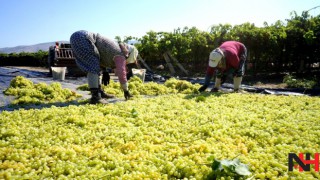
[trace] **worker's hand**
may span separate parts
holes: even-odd
[[[208,86],[206,85],[201,86],[198,90],[200,92],[202,92],[206,90]]]
[[[134,97],[128,92],[130,91],[124,91],[124,96],[126,100],[131,99],[129,98]]]

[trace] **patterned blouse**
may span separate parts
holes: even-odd
[[[73,50],[76,60],[77,65],[85,72],[88,72],[96,74],[100,74],[101,68],[112,67],[116,66],[117,70],[119,70],[118,75],[120,83],[124,83],[127,81],[126,76],[125,67],[126,69],[126,62],[125,64],[126,59],[119,46],[118,42],[114,41],[99,34],[82,30],[76,32],[71,35],[70,40],[71,46]]]

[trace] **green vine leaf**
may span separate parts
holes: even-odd
[[[229,160],[220,160],[214,159],[214,160],[211,167],[213,171],[216,176],[231,176],[236,177],[243,176],[247,176],[251,175],[251,173],[248,166],[245,164],[241,163],[239,159]]]

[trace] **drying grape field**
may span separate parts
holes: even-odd
[[[58,107],[54,106],[36,109],[19,109],[12,111],[2,111],[0,115],[0,179],[184,179],[320,179],[320,174],[314,170],[313,165],[310,172],[301,172],[297,169],[288,172],[288,153],[320,153],[320,98],[305,96],[283,96],[243,93],[211,93],[207,92],[201,93],[197,92],[199,85],[188,83],[178,80],[171,80],[162,85],[154,83],[142,83],[136,80],[130,82],[130,88],[135,97],[131,100],[101,105],[78,104],[65,107]],[[77,97],[74,93],[61,89],[57,84],[50,87],[43,84],[33,86],[29,84],[29,90],[11,89],[7,91],[21,97],[14,102],[18,105],[30,102],[41,104],[45,102],[56,92],[51,89],[59,90],[70,97]],[[118,84],[112,82],[105,90],[122,98],[122,93]],[[233,162],[226,166],[217,166],[217,162]],[[31,86],[38,90],[32,91]]]

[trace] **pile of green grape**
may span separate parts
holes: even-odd
[[[66,88],[62,88],[61,84],[57,82],[54,82],[49,85],[45,83],[41,83],[35,84],[30,80],[22,76],[17,76],[11,80],[9,87],[4,91],[4,95],[9,95],[16,96],[16,99],[12,101],[12,104],[16,104],[20,105],[27,104],[39,104],[44,103],[65,102],[75,100],[80,97],[82,96],[78,94],[71,90]]]
[[[0,114],[0,179],[206,179],[214,176],[211,166],[213,157],[218,160],[239,158],[242,163],[247,164],[251,172],[250,176],[241,178],[262,179],[320,179],[320,174],[312,167],[310,172],[300,172],[296,169],[292,172],[288,172],[288,153],[318,153],[320,148],[320,98],[304,96],[281,96],[254,94],[224,93],[187,94],[177,93],[151,98],[136,98],[132,100],[105,105],[71,105],[67,107],[56,107],[26,110],[4,111]],[[142,95],[145,91],[157,94],[165,94],[168,88],[174,88],[178,92],[184,92],[186,84],[173,81],[158,89],[154,88],[145,90],[135,89]],[[220,179],[236,179],[231,176],[225,176]]]
[[[140,96],[146,95],[150,96],[163,95],[180,93],[185,94],[189,94],[198,93],[198,89],[199,89],[201,85],[199,84],[193,84],[189,82],[184,80],[180,80],[173,78],[169,79],[163,84],[159,84],[154,82],[150,82],[144,83],[142,81],[139,77],[135,76],[134,76],[128,81],[129,85],[128,87],[129,89],[131,94],[139,97]],[[106,86],[103,85],[102,87],[105,92],[109,94],[112,94],[118,97],[123,97],[123,91],[122,91],[119,83],[112,80],[110,80],[110,83]],[[88,86],[88,84],[83,84],[76,89],[81,90],[88,91],[90,90]]]

